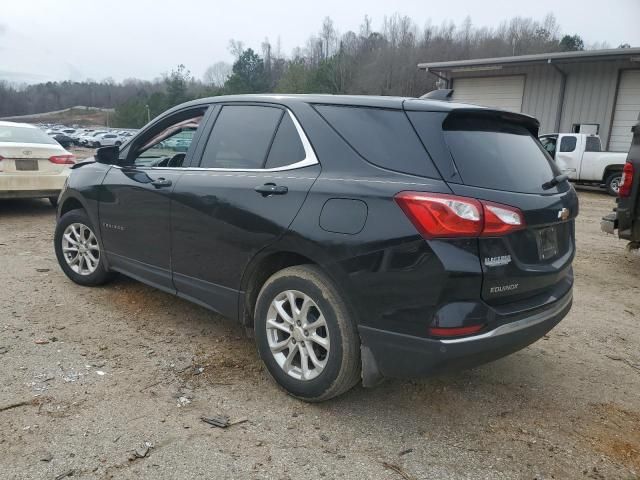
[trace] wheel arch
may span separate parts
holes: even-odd
[[[612,173],[620,172],[624,171],[623,170],[624,165],[617,164],[613,164],[605,167],[602,180],[604,183]]]
[[[327,266],[332,263],[320,252],[306,250],[303,252],[294,248],[269,248],[255,255],[245,269],[241,283],[241,290],[243,294],[239,296],[238,317],[241,324],[248,328],[253,326],[253,315],[258,295],[265,282],[276,272],[289,267],[308,264],[317,267],[336,284],[339,276],[342,282],[344,276]],[[356,319],[356,311],[351,304],[351,299],[344,298],[345,303],[349,306],[352,314]]]

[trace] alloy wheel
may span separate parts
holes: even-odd
[[[68,266],[76,273],[83,276],[90,275],[95,272],[99,264],[100,258],[100,251],[98,242],[96,237],[92,230],[87,226],[81,223],[72,223],[65,228],[62,238],[62,250],[64,258]]]
[[[330,339],[326,320],[316,303],[307,294],[294,290],[288,290],[277,295],[271,303],[267,314],[266,329],[268,344],[271,352],[278,365],[290,376],[296,379],[306,381],[312,380],[322,373],[327,364],[330,352]]]

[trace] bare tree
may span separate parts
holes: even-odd
[[[225,62],[221,61],[215,63],[207,68],[204,74],[203,78],[203,82],[207,85],[218,87],[222,87],[232,72],[232,66]]]

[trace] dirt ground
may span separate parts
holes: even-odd
[[[640,256],[626,251],[624,242],[600,232],[599,219],[613,207],[613,199],[603,193],[580,191],[581,212],[578,218],[575,299],[572,311],[549,335],[521,352],[479,368],[420,381],[388,381],[376,389],[357,388],[340,398],[318,405],[303,404],[280,391],[262,367],[253,344],[240,327],[204,309],[121,276],[107,287],[89,289],[70,283],[58,268],[51,243],[55,213],[46,201],[0,201],[0,477],[15,479],[107,478],[372,479],[640,479]],[[199,417],[225,414],[235,423],[225,430],[207,425]]]

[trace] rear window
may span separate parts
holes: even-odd
[[[41,129],[27,127],[7,126],[0,126],[0,142],[17,143],[23,143],[46,144],[57,145],[58,143],[52,138],[40,130]]]
[[[525,193],[550,193],[554,190],[544,191],[541,185],[560,173],[555,165],[544,152],[540,144],[525,127],[508,121],[485,115],[466,114],[449,116],[443,124],[443,135],[464,183],[471,186]]]
[[[585,151],[590,152],[600,152],[601,150],[601,143],[599,138],[597,137],[592,137],[590,136],[586,138],[586,146]]]
[[[384,168],[415,175],[439,179],[439,175],[404,112],[397,110],[363,107],[316,105],[316,109],[322,116],[345,140],[349,145],[365,159],[371,163]]]

